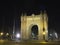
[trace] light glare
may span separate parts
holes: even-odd
[[[15,36],[18,38],[20,38],[20,34],[19,33]]]

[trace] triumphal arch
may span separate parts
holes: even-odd
[[[26,14],[21,16],[21,39],[25,40],[24,39],[26,40],[31,39],[31,28],[35,25],[37,25],[38,29],[38,35],[37,36],[38,40],[47,40],[48,38],[48,17],[46,11],[42,12],[42,10],[39,15],[32,14],[31,16],[27,16]]]

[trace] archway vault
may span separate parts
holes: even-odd
[[[44,40],[43,37],[43,26],[45,30],[45,40],[49,39],[48,38],[48,18],[46,13],[37,15],[32,14],[32,16],[21,16],[21,39],[26,39],[26,40],[30,39],[31,32],[31,28],[33,25],[37,25],[38,27],[38,40]]]
[[[38,25],[32,25],[30,29],[31,30],[30,33],[30,39],[38,39]]]

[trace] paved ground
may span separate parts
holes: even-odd
[[[34,41],[12,41],[4,40],[0,40],[0,45],[60,45],[60,42],[46,42]]]

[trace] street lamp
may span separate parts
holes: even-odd
[[[18,32],[16,35],[16,38],[20,38],[20,34]]]
[[[8,34],[10,33],[6,33],[6,36],[10,35]]]
[[[1,37],[3,34],[3,32],[1,32]]]
[[[43,38],[45,41],[45,30],[43,33]]]
[[[43,35],[45,35],[45,32],[43,32]]]

